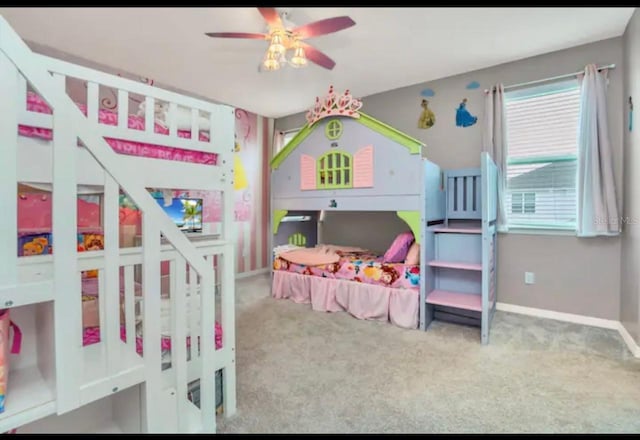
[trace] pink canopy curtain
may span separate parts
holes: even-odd
[[[585,67],[585,73],[578,76],[581,85],[581,95],[578,142],[578,166],[577,235],[581,237],[590,237],[612,235],[618,235],[620,231],[620,220],[617,203],[611,148],[608,130],[606,91],[608,80],[608,69],[599,72],[595,64],[590,64]]]

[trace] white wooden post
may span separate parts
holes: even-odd
[[[98,124],[99,118],[98,120],[99,107],[99,85],[94,82],[88,82],[87,87],[87,118],[90,123]]]
[[[191,111],[191,139],[195,140],[199,140],[199,121],[200,113],[198,109],[193,108]]]
[[[118,90],[118,96],[117,100],[118,106],[118,127],[126,129],[128,128],[128,120],[129,116],[128,107],[129,101],[128,92],[123,90]]]
[[[125,299],[126,343],[131,353],[136,353],[136,333],[135,294],[134,266],[130,265],[124,266],[124,289]]]
[[[17,270],[17,174],[18,125],[18,114],[17,109],[26,106],[26,101],[19,103],[19,73],[13,63],[0,51],[0,116],[0,182],[0,287],[9,286],[14,286],[17,282],[16,274]]]
[[[169,104],[168,114],[167,116],[169,124],[169,135],[173,138],[177,138],[177,105],[174,101]]]
[[[53,197],[52,202],[54,288],[55,299],[54,304],[55,326],[57,407],[59,415],[74,409],[80,405],[79,385],[82,374],[77,373],[84,371],[82,352],[82,307],[80,298],[79,275],[77,268],[77,193],[76,172],[77,138],[74,133],[73,119],[67,112],[67,108],[54,109],[53,122]],[[66,95],[66,79],[64,75],[53,74],[54,87]]]
[[[206,257],[206,261],[211,270],[201,274],[200,295],[201,303],[200,307],[201,323],[201,336],[200,341],[201,363],[200,394],[200,407],[202,419],[203,433],[216,433],[215,378],[215,278],[212,268],[213,262],[211,257]]]
[[[163,401],[161,367],[161,349],[160,312],[161,308],[160,289],[160,231],[155,222],[153,216],[145,213],[142,218],[143,267],[142,272],[143,302],[143,352],[146,374],[146,407],[147,433],[154,433],[164,432],[164,424],[161,415],[163,411]],[[174,344],[180,343],[174,340]]]
[[[229,353],[229,365],[223,370],[223,400],[225,417],[229,417],[235,414],[236,410],[236,366],[235,361],[236,357],[235,344],[235,274],[233,270],[235,259],[235,243],[224,244],[223,256],[217,260],[221,267],[222,278],[221,289],[221,325],[223,329],[223,349]]]
[[[106,324],[101,330],[102,338],[106,340],[107,352],[107,370],[111,376],[115,374],[123,367],[120,357],[120,304],[119,249],[119,186],[109,174],[105,172],[105,184],[103,210],[105,267],[104,271],[105,289],[100,295],[105,296]],[[135,338],[135,334],[126,336]]]
[[[172,368],[175,370],[177,398],[177,411],[179,432],[188,432],[188,409],[187,405],[191,405],[187,397],[188,390],[187,385],[187,348],[186,343],[188,323],[186,322],[187,314],[186,281],[186,262],[183,257],[178,256],[175,261],[171,261],[170,272],[171,287],[170,294],[172,305]],[[197,346],[197,340],[191,335],[191,348],[192,352]]]
[[[219,159],[219,165],[223,166],[228,170],[231,177],[227,177],[222,186],[223,210],[223,224],[222,231],[223,239],[231,243],[224,246],[223,257],[220,262],[222,276],[221,291],[221,324],[223,328],[223,349],[229,353],[229,365],[223,370],[223,389],[224,411],[225,417],[229,417],[236,413],[236,383],[235,360],[235,246],[236,240],[234,216],[233,160],[235,145],[234,127],[235,109],[221,105],[211,117],[211,126],[214,145],[222,150]]]
[[[145,102],[145,131],[148,133],[154,133],[155,123],[155,101],[153,97],[147,96]]]

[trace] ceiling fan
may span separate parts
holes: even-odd
[[[306,66],[308,60],[330,71],[335,67],[335,62],[325,54],[302,40],[336,32],[354,26],[355,22],[348,16],[335,17],[321,20],[300,26],[296,26],[288,20],[288,11],[278,12],[275,8],[263,7],[257,7],[258,10],[267,23],[268,27],[268,33],[217,32],[207,33],[205,35],[216,38],[229,38],[258,39],[270,41],[270,43],[261,67],[269,71],[277,70],[286,65],[298,68]],[[292,57],[286,57],[287,51],[292,52]]]

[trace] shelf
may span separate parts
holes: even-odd
[[[466,270],[475,271],[482,271],[482,264],[474,263],[451,262],[435,260],[433,260],[428,263],[429,266],[436,267],[445,268]]]
[[[426,302],[430,304],[450,307],[481,312],[482,311],[481,300],[481,294],[471,294],[440,290],[434,290],[427,295]]]
[[[15,307],[50,301],[54,299],[53,288],[53,281],[50,280],[27,283],[21,283],[16,285],[0,287],[0,308],[6,308]]]
[[[460,227],[437,227],[432,230],[437,233],[453,233],[474,234],[482,234],[482,228]]]
[[[34,367],[12,370],[9,373],[7,388],[8,390],[5,401],[5,410],[0,416],[0,432],[5,432],[50,415],[56,413],[56,404],[52,390],[47,384],[41,374],[38,368]]]

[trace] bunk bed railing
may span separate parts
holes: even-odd
[[[98,124],[94,129],[101,135],[109,138],[124,139],[157,145],[169,144],[175,147],[190,150],[216,153],[224,151],[214,141],[214,137],[210,134],[208,139],[200,140],[200,132],[205,130],[200,128],[201,118],[207,119],[211,128],[215,127],[216,116],[215,112],[220,106],[138,82],[35,53],[33,57],[39,65],[44,66],[50,73],[86,82],[87,92],[86,107],[89,122],[98,122],[98,113],[100,109],[100,86],[113,90],[117,97],[117,125]],[[26,125],[51,129],[53,125],[51,115],[29,111],[22,105],[23,112],[19,115],[20,122]],[[129,128],[129,116],[137,113],[138,109],[130,107],[131,102],[129,98],[134,96],[144,98],[145,124],[144,130]],[[155,133],[155,103],[163,105],[163,109],[167,112],[168,134]],[[190,138],[178,137],[177,116],[179,111],[190,113]],[[21,93],[26,100],[26,89],[21,88]]]
[[[460,169],[446,171],[445,175],[446,181],[446,219],[481,219],[482,215],[482,211],[481,174],[480,169]]]
[[[482,152],[481,158],[482,192],[483,196],[482,217],[482,235],[483,239],[482,248],[482,292],[481,343],[486,345],[489,341],[489,331],[497,301],[496,293],[497,279],[497,220],[498,186],[498,168],[487,152]]]
[[[143,142],[165,143],[153,133],[154,99],[170,98],[170,113],[180,103],[192,105],[192,139],[171,143],[178,147],[218,152],[219,163],[227,164],[218,181],[212,179],[210,189],[223,191],[223,240],[232,240],[233,187],[230,167],[234,145],[233,128],[233,111],[230,107],[191,100],[121,78],[109,77],[105,74],[56,61],[34,54],[4,19],[0,16],[0,113],[0,140],[3,158],[0,168],[0,181],[4,197],[0,197],[0,210],[6,208],[0,221],[0,278],[5,286],[16,286],[17,188],[18,109],[24,108],[27,81],[52,109],[53,149],[53,234],[56,239],[53,268],[55,335],[56,402],[58,413],[68,412],[84,404],[80,375],[69,373],[69,365],[82,366],[81,351],[74,341],[80,341],[81,316],[78,252],[76,248],[77,216],[77,176],[75,151],[78,138],[105,171],[104,256],[104,287],[107,292],[117,288],[119,267],[118,207],[117,198],[121,187],[142,213],[142,279],[144,299],[144,372],[146,396],[145,417],[149,433],[171,430],[162,416],[167,413],[161,368],[160,333],[160,239],[162,234],[200,278],[200,325],[206,329],[215,329],[215,275],[212,266],[175,225],[148,192],[134,162],[114,152],[104,138],[105,132],[95,118],[98,111],[97,93],[99,81],[117,87],[119,96],[126,98],[127,91],[141,91],[146,97],[146,124]],[[200,413],[203,432],[215,433],[215,343],[213,330],[201,334],[200,349],[201,404]],[[66,72],[89,79],[87,117],[66,93]],[[208,111],[211,125],[209,143],[198,142],[197,109]],[[117,128],[109,136],[138,139],[125,130],[126,106],[121,106]],[[105,313],[119,315],[119,305],[116,298],[107,298]],[[225,283],[227,298],[233,298],[233,282],[226,270]],[[231,264],[233,253],[232,246],[224,246],[225,264]],[[227,402],[228,414],[235,411],[235,402]],[[116,336],[112,333],[106,342],[116,345]],[[227,329],[227,339],[233,338],[233,325]],[[116,322],[114,318],[107,318],[111,329]],[[186,297],[179,287],[177,296]],[[176,133],[176,126],[172,124],[171,133]]]

